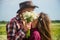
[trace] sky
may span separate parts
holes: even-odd
[[[41,12],[46,12],[44,13],[48,14],[49,18],[52,20],[60,20],[60,0],[33,0],[31,1],[35,4],[33,5],[36,5],[40,8],[36,8],[35,11],[37,14]],[[0,0],[0,21],[5,20],[6,21],[10,21],[11,19],[12,18],[16,16],[16,13],[19,8],[19,3],[26,1],[28,0]]]

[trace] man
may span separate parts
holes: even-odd
[[[23,17],[22,17],[24,12],[26,11],[30,11],[29,12],[34,10],[34,8],[38,6],[34,6],[32,2],[30,1],[26,1],[19,4],[20,9],[17,11],[17,13],[16,17],[12,18],[10,22],[6,25],[7,36],[7,40],[23,40],[23,39],[25,36],[25,30],[27,29],[24,29],[24,24]]]

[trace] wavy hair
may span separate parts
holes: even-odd
[[[38,18],[38,21],[36,26],[40,34],[41,38],[41,40],[51,40],[50,27],[50,18],[49,20],[48,15],[42,12],[41,12]]]

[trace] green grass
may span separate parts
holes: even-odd
[[[6,24],[0,24],[0,35],[6,35]]]
[[[60,23],[52,23],[50,29],[51,27],[51,31],[52,39],[55,40],[60,40]],[[6,40],[6,24],[4,23],[2,24],[0,24],[0,40]]]
[[[55,40],[60,40],[60,23],[52,23],[51,26],[51,31],[52,39]]]
[[[0,40],[7,40],[7,35],[0,35]]]

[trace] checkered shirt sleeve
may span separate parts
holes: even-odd
[[[15,22],[11,21],[6,25],[7,36],[7,40],[22,40],[23,37],[24,39],[25,34],[21,29],[17,31],[18,26],[17,26]]]

